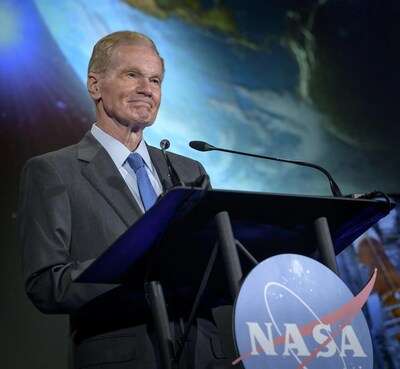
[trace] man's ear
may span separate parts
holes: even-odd
[[[87,88],[89,93],[93,100],[97,101],[101,96],[99,85],[99,77],[98,73],[90,72],[88,73],[87,82]]]

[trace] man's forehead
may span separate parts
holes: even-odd
[[[113,50],[110,63],[111,65],[116,64],[124,69],[129,68],[138,68],[139,66],[143,67],[150,63],[154,63],[159,65],[161,72],[162,70],[162,63],[160,57],[154,49],[148,46],[131,44],[125,44],[123,45],[119,45]]]
[[[122,44],[124,45],[120,45],[116,46],[112,53],[112,60],[115,57],[121,56],[121,55],[125,57],[127,53],[128,55],[129,53],[129,57],[137,58],[146,57],[153,57],[160,60],[160,64],[161,62],[160,57],[156,51],[152,48],[148,46],[139,45],[131,44]]]

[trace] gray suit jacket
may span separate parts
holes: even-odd
[[[27,294],[34,304],[44,313],[70,313],[72,354],[71,363],[77,368],[114,361],[129,362],[138,352],[143,353],[153,340],[146,327],[147,313],[145,303],[132,298],[124,286],[71,283],[71,275],[83,269],[106,249],[141,216],[142,212],[118,170],[106,151],[89,131],[78,144],[30,159],[24,167],[21,179],[19,213],[23,271]],[[190,182],[206,172],[200,163],[182,156],[170,154],[170,159],[183,182]],[[160,149],[149,146],[150,157],[162,182],[168,183],[168,169]],[[122,338],[127,336],[127,328],[133,337],[138,329],[142,338],[138,348],[132,349],[132,340]],[[140,366],[153,367],[145,360]],[[112,346],[119,347],[119,353],[111,350]],[[94,337],[90,346],[86,342]],[[109,339],[102,342],[101,337]]]

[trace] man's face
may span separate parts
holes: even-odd
[[[101,114],[106,115],[106,122],[110,117],[113,121],[126,126],[139,126],[143,128],[151,125],[155,121],[161,101],[161,86],[163,75],[163,68],[160,58],[155,51],[146,46],[128,45],[118,47],[113,51],[111,62],[106,71],[98,80],[98,92],[100,100],[100,104]]]

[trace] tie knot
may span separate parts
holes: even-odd
[[[136,153],[131,153],[128,157],[127,159],[128,163],[135,172],[136,173],[138,169],[143,167],[145,166],[144,163],[143,159],[140,154]]]

